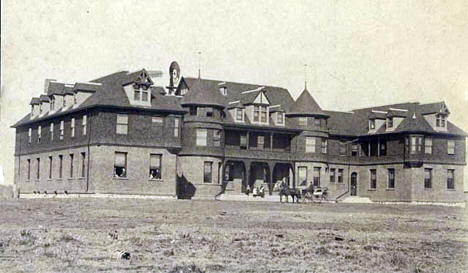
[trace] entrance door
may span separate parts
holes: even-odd
[[[357,194],[357,173],[355,172],[354,171],[351,175],[351,190],[350,195],[352,196],[356,196]]]

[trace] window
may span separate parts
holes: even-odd
[[[29,128],[28,133],[28,144],[31,144],[32,140],[32,128]]]
[[[86,154],[87,153],[83,152],[81,154],[81,177],[86,177]]]
[[[261,118],[261,122],[263,123],[267,123],[267,107],[265,106],[260,106]]]
[[[307,117],[299,117],[298,122],[299,126],[307,126]]]
[[[425,145],[424,143],[425,149],[425,154],[432,154],[432,151],[433,141],[432,137],[425,137]]]
[[[86,135],[87,133],[87,115],[84,115],[82,121],[82,135]]]
[[[314,173],[313,182],[315,187],[320,187],[320,174],[321,168],[319,167],[314,167]]]
[[[52,156],[49,156],[49,173],[48,178],[51,179],[52,179],[52,167],[53,165],[52,166],[52,162],[53,164],[52,159],[53,161]]]
[[[422,137],[418,136],[412,136],[410,137],[411,141],[411,145],[410,149],[411,154],[415,154],[421,152],[422,148]]]
[[[36,177],[38,181],[40,178],[40,158],[37,158],[36,160],[37,164],[37,168]]]
[[[346,155],[347,153],[347,146],[346,142],[340,142],[340,146],[339,149],[340,155]]]
[[[393,128],[393,117],[388,117],[387,120],[387,128]]]
[[[128,132],[128,115],[124,114],[117,114],[117,118],[116,133],[119,134],[125,134],[125,136]]]
[[[115,152],[114,165],[114,177],[120,178],[124,178],[127,177],[127,153],[123,152]]]
[[[388,186],[387,184],[388,189],[394,189],[395,187],[395,169],[391,168],[389,169],[388,170]]]
[[[141,96],[141,91],[138,85],[134,85],[134,100],[136,101],[140,100]]]
[[[75,104],[76,106],[77,102],[77,97],[75,92],[73,95],[73,104]]]
[[[53,141],[54,137],[54,123],[51,123],[50,126],[50,140]]]
[[[161,179],[161,163],[162,155],[160,154],[150,154],[150,160],[149,175],[149,179],[154,180]]]
[[[148,101],[148,88],[145,84],[143,87],[142,94],[142,99],[140,100],[144,101]]]
[[[455,188],[454,179],[454,174],[455,170],[453,169],[448,169],[447,172],[447,189],[453,189]]]
[[[243,115],[244,117],[243,109],[239,108],[237,108],[235,109],[236,113],[236,121],[243,121]]]
[[[30,180],[31,176],[31,160],[29,159],[27,159],[27,180]]]
[[[75,135],[75,118],[72,118],[71,121],[70,129],[71,131],[71,137],[74,137]]]
[[[351,147],[351,156],[358,156],[359,148],[358,149],[358,144],[354,143],[353,143]]]
[[[197,107],[195,106],[191,106],[189,109],[189,114],[192,116],[197,116]]]
[[[324,154],[328,153],[327,152],[327,147],[328,145],[327,140],[326,138],[322,138],[321,141],[321,152]]]
[[[336,170],[335,168],[331,168],[330,171],[330,181],[331,183],[335,182],[336,174]]]
[[[381,140],[380,143],[380,156],[386,156],[387,152],[387,144],[385,140]]]
[[[424,184],[424,188],[432,188],[432,169],[427,168],[425,169],[424,170],[425,175]]]
[[[376,124],[375,123],[375,119],[370,119],[369,122],[369,129],[371,130],[375,129]]]
[[[60,137],[59,135],[60,140],[63,140],[64,136],[64,121],[61,121],[60,126]]]
[[[298,186],[307,186],[307,167],[303,166],[299,167],[298,168]]]
[[[220,87],[220,93],[224,96],[228,95],[227,94],[227,87],[223,86],[224,87]]]
[[[343,183],[343,171],[345,170],[341,169],[338,169],[338,183]]]
[[[196,145],[199,146],[207,146],[207,129],[196,129]]]
[[[163,118],[158,116],[153,116],[152,119],[152,125],[155,126],[162,126],[163,122]]]
[[[450,155],[454,155],[455,153],[455,141],[453,140],[447,140],[447,154]]]
[[[51,111],[54,110],[55,106],[55,98],[51,98],[50,103],[50,109]]]
[[[41,138],[42,132],[41,134],[42,129],[41,131],[42,127],[40,126],[38,126],[38,131],[37,132],[38,136],[37,139],[37,143],[40,143],[41,142]]]
[[[74,154],[70,154],[69,159],[70,157],[70,170],[69,177],[72,178],[73,178],[74,168]]]
[[[440,127],[444,128],[446,125],[446,116],[442,114],[437,114],[436,117],[436,127]]]
[[[63,101],[63,108],[67,107],[66,106],[66,96],[64,96]]]
[[[284,124],[284,113],[278,112],[277,113],[277,123],[280,124]]]
[[[213,108],[206,108],[206,117],[213,117],[213,110],[214,112]]]
[[[260,112],[260,106],[254,106],[253,121],[255,122],[259,122],[260,118],[259,120]]]
[[[203,182],[206,183],[212,183],[212,162],[204,162],[204,173]]]
[[[316,138],[314,137],[306,137],[306,145],[305,152],[308,153],[315,153],[316,145]]]
[[[59,174],[58,178],[61,179],[63,175],[63,155],[59,155]]]
[[[314,118],[314,124],[315,126],[320,127],[321,125],[321,119],[319,118]]]
[[[179,127],[180,119],[178,118],[174,118],[174,137],[179,137]]]
[[[264,136],[258,136],[257,139],[257,147],[260,149],[264,149]]]
[[[376,171],[375,169],[371,169],[370,172],[370,189],[376,189],[377,178],[376,177]]]
[[[245,135],[241,135],[240,138],[240,148],[242,149],[246,149],[247,147],[247,136]]]
[[[213,142],[214,146],[219,146],[217,147],[221,146],[221,130],[219,130],[215,129],[213,132]]]

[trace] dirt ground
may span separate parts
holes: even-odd
[[[146,200],[133,199],[78,198],[74,199],[58,199],[6,200],[0,201],[0,272],[179,272],[184,265],[193,265],[202,272],[468,272],[468,238],[467,209],[450,207],[428,206],[362,204],[287,204],[256,202]],[[121,259],[125,251],[130,255],[129,259]]]

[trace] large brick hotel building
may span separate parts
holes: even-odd
[[[406,103],[358,109],[349,112],[327,111],[322,109],[306,89],[295,101],[285,88],[185,77],[180,77],[180,67],[175,62],[170,65],[170,84],[164,88],[145,69],[134,72],[119,72],[90,81],[68,84],[47,80],[44,94],[31,99],[31,112],[13,126],[16,130],[15,171],[15,183],[19,193],[57,193],[157,195],[184,198],[213,198],[221,194],[241,194],[249,187],[264,183],[270,194],[276,194],[274,185],[280,180],[296,188],[306,187],[311,183],[320,187],[327,187],[331,199],[342,200],[350,196],[359,196],[382,202],[463,202],[463,170],[465,163],[465,133],[448,120],[450,113],[444,102],[426,104]]]

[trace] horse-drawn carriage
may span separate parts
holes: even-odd
[[[300,202],[304,202],[308,201],[313,202],[321,202],[327,200],[327,192],[328,190],[325,186],[324,188],[318,187],[314,187],[312,183],[307,187],[290,188],[286,183],[282,183],[280,186],[279,196],[280,194],[280,202],[283,202],[284,197],[286,198],[286,202],[290,201],[289,200],[289,196],[291,196],[293,204],[295,202],[299,203]]]

